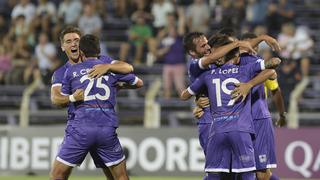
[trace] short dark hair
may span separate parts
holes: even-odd
[[[64,37],[66,34],[73,33],[77,33],[81,38],[81,34],[82,35],[80,30],[77,28],[73,26],[68,26],[62,30],[59,37],[61,43],[62,42],[63,42]]]
[[[198,32],[191,32],[187,34],[186,34],[183,39],[183,45],[186,52],[189,52],[190,50],[195,51],[196,45],[194,43],[194,39],[199,38],[206,35],[202,34],[204,33]]]
[[[80,40],[79,47],[82,52],[83,52],[86,57],[98,57],[100,54],[100,42],[98,37],[94,35],[90,34],[85,34],[87,35],[82,36]]]
[[[249,32],[242,34],[242,35],[240,39],[243,40],[249,39],[253,39],[259,37],[255,34],[250,32]]]
[[[224,28],[220,29],[217,33],[219,34],[226,35],[230,37],[236,37],[236,31],[234,29],[230,28]]]
[[[216,48],[229,44],[233,42],[228,35],[216,34],[214,34],[209,38],[208,43],[212,48]],[[226,54],[225,57],[228,60],[233,59],[239,52],[239,48],[235,48]]]

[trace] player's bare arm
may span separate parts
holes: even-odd
[[[253,39],[247,40],[251,45],[252,47],[256,47],[257,46],[263,41],[264,41],[270,46],[273,51],[275,51],[279,52],[281,49],[279,43],[278,44],[277,40],[270,36],[266,35],[262,35],[258,36],[259,37]]]
[[[239,47],[244,48],[249,52],[256,53],[249,42],[245,41],[236,41],[231,43],[220,47],[215,49],[207,56],[202,57],[200,62],[202,67],[207,68],[208,68],[210,64],[212,64],[218,60],[220,58],[224,56],[229,52],[234,49]]]
[[[125,82],[121,82],[117,83],[117,88],[120,89],[137,89],[143,87],[143,81],[139,78],[138,77],[137,83],[133,85],[129,84]]]
[[[188,90],[189,89],[184,89],[186,90],[183,90],[180,96],[180,99],[185,101],[189,99],[193,96]]]
[[[285,126],[287,122],[286,117],[286,112],[283,97],[281,92],[281,88],[280,88],[278,83],[276,79],[274,80],[270,80],[266,82],[266,87],[271,91],[273,100],[275,104],[277,110],[279,114],[279,119],[275,122],[276,126],[281,127]]]
[[[265,64],[264,62],[265,66],[265,69],[273,69],[279,66],[281,62],[281,59],[275,57],[268,60],[265,60]]]
[[[264,62],[265,70],[261,72],[255,77],[248,82],[246,83],[241,83],[235,84],[236,88],[231,92],[231,97],[236,100],[237,100],[241,97],[242,97],[242,101],[244,100],[250,91],[252,87],[258,84],[262,83],[271,77],[276,73],[275,70],[272,69],[275,68],[281,63],[281,60],[278,58],[272,58],[268,60],[265,60]]]
[[[237,83],[235,84],[236,88],[231,92],[231,98],[236,100],[237,101],[241,96],[243,102],[252,88],[253,87],[257,85],[262,83],[271,77],[275,72],[275,70],[271,69],[266,69],[261,72],[256,76],[252,79],[246,83]]]
[[[101,64],[95,65],[90,71],[89,69],[88,76],[91,78],[98,78],[107,73],[110,72],[123,74],[127,74],[133,72],[133,66],[125,62],[121,61],[113,61],[116,63],[108,64]]]
[[[81,89],[77,89],[73,94],[69,96],[65,96],[61,94],[61,86],[55,86],[51,87],[51,100],[52,104],[53,104],[59,107],[65,107],[71,102],[82,101],[84,98],[84,91]]]

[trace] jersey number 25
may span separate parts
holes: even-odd
[[[103,79],[107,81],[108,80],[108,76],[104,76],[100,77],[97,79],[91,79],[86,75],[81,77],[80,82],[82,83],[87,80],[89,81],[89,82],[84,92],[84,101],[95,100],[95,99],[102,100],[107,100],[110,96],[110,89],[107,85],[102,82]],[[104,93],[102,96],[100,93],[98,93],[90,95],[89,94],[92,89],[95,84],[95,88],[103,89]]]

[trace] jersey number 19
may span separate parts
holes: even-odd
[[[222,92],[228,95],[231,95],[231,90],[227,88],[227,84],[230,83],[240,83],[240,81],[234,78],[228,78],[221,82],[221,80],[219,79],[214,79],[213,78],[212,83],[215,84],[216,96],[217,103],[216,101],[218,107],[220,107],[222,106],[221,89],[222,91]],[[235,100],[231,99],[230,100],[227,105],[228,106],[232,106],[234,104]]]

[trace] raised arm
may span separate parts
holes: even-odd
[[[200,65],[202,69],[208,68],[210,64],[212,64],[218,60],[220,58],[224,56],[229,52],[234,49],[240,47],[245,48],[250,50],[248,51],[255,53],[255,52],[251,46],[247,41],[236,41],[231,43],[217,48],[213,51],[207,56],[202,57],[199,63],[201,63]]]
[[[281,49],[279,44],[276,39],[273,38],[273,37],[266,35],[261,35],[256,38],[251,39],[247,40],[251,45],[252,47],[256,47],[257,46],[263,41],[265,41],[270,47],[273,51],[275,51],[279,52]]]
[[[127,74],[133,72],[133,66],[125,62],[116,60],[118,61],[114,61],[114,63],[110,64],[100,64],[93,66],[93,68],[88,72],[89,74],[87,75],[91,78],[98,78],[107,73],[108,72],[118,73],[123,74]]]
[[[231,95],[232,99],[238,100],[241,96],[242,97],[242,101],[244,100],[250,91],[252,87],[256,86],[257,85],[262,83],[268,79],[275,73],[276,73],[275,70],[271,69],[266,69],[261,72],[256,76],[252,79],[246,83],[239,83],[235,84],[236,88],[231,92]]]
[[[143,87],[143,85],[144,85],[142,80],[139,78],[138,79],[138,80],[136,84],[132,85],[128,83],[124,82],[119,82],[117,85],[118,89],[137,89]]]
[[[280,127],[285,126],[286,124],[286,112],[283,97],[281,91],[281,90],[278,83],[276,79],[272,80],[267,80],[265,84],[266,87],[271,91],[272,95],[273,101],[275,104],[277,110],[279,114],[279,118],[276,122],[276,125]]]

